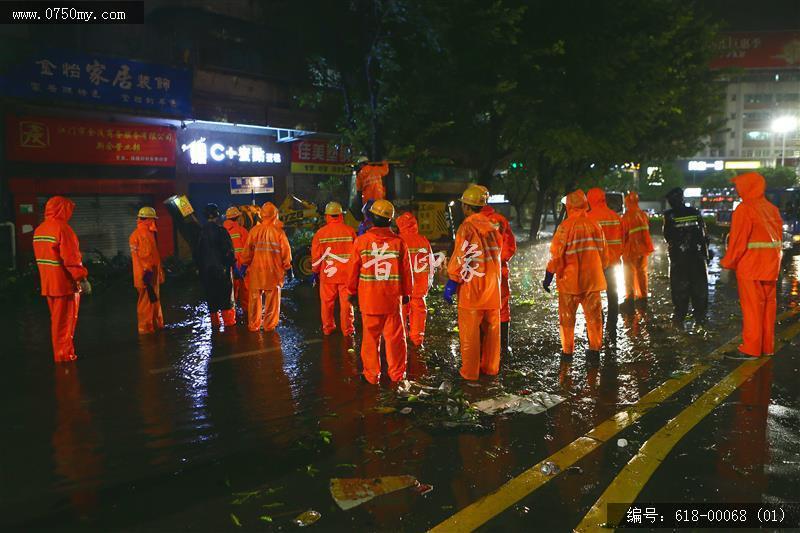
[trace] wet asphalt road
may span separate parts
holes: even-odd
[[[545,247],[524,250],[513,262],[512,355],[503,358],[500,377],[468,385],[456,377],[459,361],[455,309],[441,304],[439,291],[432,294],[427,347],[409,354],[409,378],[437,387],[445,380],[453,384],[454,395],[473,401],[496,396],[499,392],[544,391],[564,396],[566,401],[539,415],[514,414],[482,418],[483,431],[443,428],[447,413],[398,397],[392,386],[371,387],[358,380],[358,350],[337,334],[324,339],[320,332],[316,294],[307,284],[284,291],[282,322],[277,332],[252,334],[242,325],[214,334],[192,283],[175,282],[162,288],[168,330],[150,337],[136,336],[134,291],[126,283],[100,292],[82,303],[76,345],[80,361],[55,367],[51,361],[46,304],[39,298],[22,298],[0,321],[4,371],[0,377],[0,419],[4,425],[0,473],[0,528],[32,531],[48,528],[140,531],[293,529],[290,519],[310,508],[323,514],[315,529],[399,530],[420,531],[431,528],[544,459],[671,378],[677,377],[738,333],[739,313],[734,284],[718,281],[717,259],[711,267],[711,318],[707,330],[677,330],[669,325],[670,306],[663,245],[651,259],[651,300],[648,310],[619,318],[597,365],[581,355],[586,342],[580,316],[575,360],[560,362],[555,297],[538,290]],[[800,350],[789,344],[682,438],[643,489],[638,501],[800,501]],[[722,360],[635,423],[518,502],[498,511],[482,530],[571,531],[644,442],[741,362]],[[407,489],[378,498],[347,512],[337,508],[327,488],[331,477],[371,477],[410,474],[435,488],[424,496]],[[788,258],[779,287],[779,313],[799,305],[800,258]],[[408,416],[386,410],[411,406]],[[627,447],[616,446],[617,437],[628,440]]]

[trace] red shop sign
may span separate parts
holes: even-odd
[[[75,120],[45,117],[17,117],[7,116],[6,133],[7,156],[8,160],[50,163],[63,163],[175,167],[176,132],[170,127]]]
[[[350,160],[349,154],[350,149],[338,142],[322,140],[300,140],[291,144],[292,150],[292,163],[299,163],[336,164],[347,164]]]

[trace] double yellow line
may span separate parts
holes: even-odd
[[[696,363],[687,373],[668,380],[646,395],[633,405],[607,419],[587,433],[506,483],[496,490],[459,511],[430,530],[434,532],[450,532],[473,531],[556,477],[542,472],[542,466],[548,462],[554,463],[563,471],[573,465],[609,440],[707,371],[711,367],[710,361],[722,358],[726,352],[736,348],[741,338],[735,337],[709,354],[709,362]],[[586,516],[579,527],[584,527],[584,532],[606,522],[602,517],[606,502],[623,503],[623,494],[611,493],[612,487],[628,487],[624,495],[636,497],[649,476],[643,477],[637,491],[634,486],[639,482],[630,480],[642,474],[631,469],[626,478],[617,478]],[[692,419],[699,416],[692,426],[698,422],[723,399],[713,403],[717,396],[732,386],[726,397],[766,362],[769,358],[761,358],[754,361],[747,361],[700,398],[708,396],[708,400],[691,415]],[[691,426],[678,436],[673,425],[670,433],[666,426],[655,435],[662,433],[662,443],[667,443],[663,435],[672,435],[676,444]],[[787,328],[780,339],[787,340],[800,332],[800,322]],[[800,310],[790,310],[777,317],[779,322],[797,315]],[[652,473],[660,461],[652,464]],[[604,499],[607,493],[613,500]],[[669,422],[668,426],[685,412]],[[783,344],[779,341],[775,351]],[[700,399],[687,410],[700,403]],[[675,424],[688,424],[685,420]],[[657,459],[657,454],[651,457]]]

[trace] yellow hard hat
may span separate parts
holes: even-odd
[[[341,205],[337,202],[329,202],[325,207],[325,215],[339,215],[343,214],[343,210]]]
[[[235,219],[241,216],[241,213],[239,209],[235,206],[230,206],[226,211],[225,215],[226,219],[231,220]]]
[[[485,187],[478,185],[471,185],[465,190],[460,199],[461,202],[465,204],[477,207],[482,207],[487,205],[488,197],[488,191]]]
[[[137,217],[140,218],[145,218],[156,219],[158,218],[155,209],[151,207],[146,206],[139,209]]]
[[[395,211],[394,207],[391,202],[383,199],[379,199],[374,201],[374,202],[370,209],[370,212],[375,215],[390,219],[394,218]]]

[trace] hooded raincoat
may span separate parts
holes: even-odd
[[[220,313],[226,326],[233,326],[236,321],[234,302],[232,270],[236,263],[232,241],[227,231],[220,225],[213,221],[209,221],[201,229],[194,251],[195,262],[198,268],[201,282],[205,292],[212,323],[216,327],[220,322]]]
[[[501,261],[502,237],[490,219],[481,212],[467,217],[457,231],[454,249],[448,264],[448,276],[450,280],[459,284],[457,295],[458,303],[458,325],[462,359],[461,376],[468,380],[477,380],[480,374],[495,375],[499,372],[501,344],[500,332],[501,282]]]
[[[354,310],[348,298],[347,285],[353,246],[356,236],[356,231],[344,222],[342,215],[326,215],[326,224],[319,229],[313,237],[311,247],[312,269],[319,277],[319,285],[323,334],[328,335],[334,332],[336,328],[335,317],[335,304],[338,299],[340,310],[340,322],[342,333],[347,336],[354,334]]]
[[[757,173],[748,173],[737,176],[733,181],[742,201],[734,211],[726,254],[721,261],[722,268],[735,270],[743,316],[742,343],[738,348],[742,352],[755,357],[774,353],[774,334],[777,304],[776,297],[776,286],[782,254],[782,220],[778,208],[769,202],[764,195],[766,184],[763,176]]]
[[[133,284],[138,293],[137,306],[138,332],[143,335],[164,327],[163,315],[160,303],[160,286],[165,280],[156,238],[157,228],[155,219],[139,219],[136,228],[129,238],[129,243],[132,261],[133,273]],[[149,289],[145,279],[147,272],[150,279]],[[151,302],[151,295],[155,298]]]
[[[389,228],[374,227],[355,239],[349,274],[348,289],[350,295],[357,295],[363,323],[363,336],[361,350],[364,377],[369,383],[377,384],[380,376],[380,349],[381,337],[386,344],[386,354],[389,378],[394,382],[404,378],[407,361],[406,338],[401,312],[402,298],[412,296],[413,280],[407,247],[401,238]]]
[[[74,348],[73,339],[78,317],[80,297],[78,283],[88,277],[88,272],[83,265],[77,236],[68,223],[75,207],[72,201],[59,195],[49,199],[45,207],[44,221],[34,230],[33,247],[41,284],[41,294],[46,297],[51,316],[51,335],[55,362],[71,361],[77,358]]]
[[[622,218],[623,240],[623,249],[622,254],[624,267],[626,291],[626,300],[646,299],[648,295],[648,257],[654,250],[649,229],[649,219],[646,213],[639,208],[637,192],[630,192],[625,198],[626,211]]]
[[[430,243],[427,238],[419,233],[417,220],[411,212],[406,212],[399,216],[396,221],[401,238],[407,246],[409,252],[414,281],[412,294],[409,303],[404,305],[404,315],[407,320],[411,341],[417,346],[423,345],[424,339],[427,312],[426,297],[433,280],[434,272],[434,260]]]
[[[230,236],[232,243],[237,267],[242,268],[241,258],[247,238],[249,233],[247,229],[236,220],[229,219],[224,221],[223,226]],[[237,275],[233,279],[234,296],[234,300],[239,303],[242,309],[246,310],[248,305],[247,289],[244,280]]]
[[[482,208],[481,213],[487,216],[500,234],[502,239],[501,262],[501,323],[510,322],[510,289],[509,262],[515,254],[517,249],[516,239],[508,221],[504,216],[496,211],[491,207],[487,205]]]
[[[274,330],[279,321],[280,309],[280,296],[286,271],[291,269],[292,259],[290,246],[282,225],[278,219],[279,215],[278,209],[269,201],[261,207],[262,223],[251,229],[241,257],[242,264],[247,265],[246,281],[250,298],[248,308],[249,330],[258,331],[263,326],[266,331]]]
[[[362,193],[362,203],[372,200],[386,199],[386,191],[383,179],[389,172],[389,164],[385,161],[377,164],[369,163],[364,165],[358,170],[356,178],[356,189]]]
[[[608,312],[610,317],[616,316],[618,312],[618,292],[616,279],[616,268],[621,261],[623,240],[621,217],[607,205],[605,192],[599,188],[592,188],[587,193],[587,197],[590,208],[588,215],[590,219],[598,223],[602,230],[606,241],[608,253],[608,266],[604,271],[607,288]]]
[[[586,197],[582,190],[576,190],[568,195],[566,201],[567,217],[558,227],[552,241],[547,271],[555,274],[558,288],[560,333],[563,353],[571,355],[574,351],[574,330],[578,305],[583,307],[589,340],[589,349],[597,351],[602,347],[602,309],[600,292],[606,289],[606,284],[604,272],[608,265],[608,251],[606,241],[600,225],[587,214],[588,205]]]

